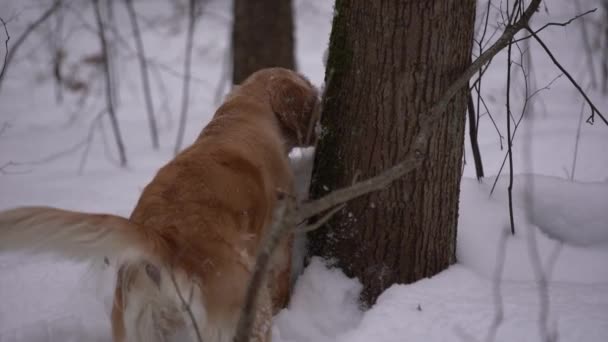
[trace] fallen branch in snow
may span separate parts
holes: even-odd
[[[36,20],[28,26],[21,36],[16,39],[15,43],[12,48],[13,49],[8,50],[8,31],[6,31],[7,38],[5,45],[7,50],[2,68],[0,72],[0,88],[1,90],[4,79],[6,69],[10,64],[15,54],[18,49],[26,39],[33,31],[50,17],[57,9],[61,7],[61,0],[55,0],[51,6]],[[6,23],[2,19],[2,23],[5,29],[6,30]]]
[[[120,160],[120,166],[125,167],[127,163],[126,153],[115,111],[115,105],[113,95],[112,80],[109,62],[109,53],[105,35],[105,30],[103,21],[101,17],[101,13],[99,5],[99,0],[92,0],[96,19],[98,27],[98,35],[100,40],[102,52],[104,59],[103,65],[105,77],[106,95],[107,109],[109,115],[116,141]]]

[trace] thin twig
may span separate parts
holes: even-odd
[[[104,67],[105,81],[105,88],[107,107],[108,112],[112,126],[116,141],[119,154],[120,164],[124,168],[127,163],[125,149],[115,111],[111,78],[111,74],[109,66],[109,54],[105,34],[104,24],[102,20],[99,5],[99,0],[92,0],[96,19],[98,27],[98,33],[104,58],[103,69]]]
[[[538,248],[536,237],[536,226],[527,227],[527,246],[533,272],[536,278],[539,298],[539,303],[538,324],[541,341],[546,342],[556,342],[557,332],[550,332],[548,325],[550,310],[550,303],[548,278],[548,274],[544,271],[540,254]],[[527,222],[533,222],[533,214],[536,210],[534,205],[533,196],[535,185],[535,181],[534,177],[524,177],[524,188],[523,205],[525,217]],[[524,162],[529,169],[533,169],[533,159],[531,153],[533,146],[532,134],[535,120],[529,120],[528,124],[525,125],[523,138],[524,142],[523,156]],[[559,253],[554,253],[556,258]],[[549,263],[554,263],[550,259]]]
[[[45,21],[59,8],[61,4],[61,0],[55,0],[49,9],[48,9],[36,20],[28,26],[21,36],[16,39],[14,44],[10,50],[8,50],[8,39],[4,42],[7,49],[4,61],[0,74],[0,90],[5,78],[5,71],[8,67],[13,59],[16,52],[30,34],[39,26]],[[6,25],[4,21],[2,22],[6,31]],[[8,30],[7,35],[8,37]]]
[[[594,90],[597,86],[597,81],[595,73],[595,69],[593,57],[593,52],[589,36],[587,29],[586,21],[583,19],[580,24],[581,24],[581,36],[586,58],[586,62],[588,69],[590,78],[591,86]],[[574,3],[576,11],[579,12],[581,11],[581,7],[580,0],[575,0]]]
[[[573,159],[570,175],[570,180],[574,182],[575,173],[576,169],[579,143],[583,119],[585,103],[584,101],[581,106],[581,107],[578,124],[577,128],[577,132],[575,140],[574,154]]]
[[[138,60],[139,60],[143,91],[145,100],[152,143],[153,149],[158,150],[159,146],[159,141],[158,130],[155,115],[149,80],[147,62],[146,62],[144,46],[139,27],[137,17],[132,0],[125,0],[125,4],[131,23],[134,37],[136,44]]]
[[[474,124],[475,130],[474,140],[477,151],[479,151],[478,144],[478,131],[480,115],[480,107],[481,100],[482,78],[485,71],[484,68],[480,69],[478,78],[474,85],[469,89],[475,88],[477,93],[477,111]],[[485,16],[485,22],[483,31],[480,39],[478,42],[479,54],[483,54],[483,43],[486,35],[489,22],[489,16],[491,9],[491,0],[488,0]],[[479,154],[479,164],[481,167],[478,171],[477,164],[477,160],[475,156],[475,150],[473,150],[476,169],[478,180],[483,176],[483,166],[481,162],[481,157]],[[475,111],[475,107],[472,104],[472,93],[469,96],[469,120],[471,120],[471,111]],[[471,143],[473,149],[473,136],[471,136]],[[487,63],[486,68],[492,63]],[[473,126],[470,122],[470,130]],[[502,147],[502,139],[500,142]]]
[[[591,108],[591,114],[587,121],[587,122],[592,123],[594,122],[595,115],[599,116],[602,121],[608,126],[608,121],[589,98],[586,93],[582,89],[566,69],[560,64],[547,46],[531,28],[528,25],[526,28],[531,35],[539,44],[545,51],[557,68],[569,79],[572,84],[584,98]]]
[[[174,149],[174,154],[177,155],[181,149],[185,132],[185,127],[187,119],[187,115],[189,104],[190,76],[192,53],[194,31],[196,22],[196,14],[195,10],[196,4],[196,0],[189,0],[189,17],[186,42],[184,68],[184,74],[182,90],[182,97],[181,110],[177,136],[176,143]]]
[[[564,22],[551,22],[544,25],[540,28],[532,32],[535,34],[537,34],[541,32],[545,29],[549,27],[556,26],[564,27],[570,24],[574,21],[596,11],[597,9],[595,8],[593,9],[585,12],[575,16]],[[513,41],[515,43],[528,39],[533,37],[533,33],[522,37]]]
[[[104,114],[107,112],[104,108],[100,113],[96,115],[91,124],[87,138],[85,140],[86,144],[85,149],[81,158],[78,174],[80,175],[83,173],[86,162],[92,143],[95,130]]]
[[[225,87],[231,77],[230,72],[231,74],[232,49],[231,45],[227,45],[220,73],[220,78],[217,86],[215,92],[214,98],[214,102],[217,106],[221,102]]]
[[[483,96],[482,97],[479,91],[477,93],[478,98],[483,106],[485,110],[485,112],[482,116],[487,114],[495,129],[498,135],[500,147],[501,152],[503,149],[503,143],[504,137],[501,132],[495,120],[494,119],[492,114]],[[478,122],[477,127],[479,127],[479,119]],[[478,116],[480,116],[479,111],[478,112]]]
[[[553,83],[554,83],[562,76],[561,74],[557,76],[545,86],[541,88],[537,89],[533,92],[530,95],[524,102],[525,107],[528,101],[540,93],[541,91],[550,89]],[[505,165],[508,158],[508,153],[505,153],[501,166],[496,176],[492,187],[490,193],[490,197],[494,191],[498,181],[501,175]],[[522,115],[515,124],[512,135],[512,140],[514,139],[520,125],[522,121],[524,116]]]
[[[344,208],[347,204],[340,204],[334,208],[329,211],[329,212],[319,219],[312,224],[302,227],[297,230],[297,233],[308,233],[317,229],[321,227],[332,217],[339,211]]]

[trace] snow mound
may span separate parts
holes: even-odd
[[[315,342],[334,341],[335,337],[346,331],[353,329],[360,321],[362,314],[357,300],[363,286],[356,280],[347,278],[340,270],[328,268],[322,259],[314,257],[298,280],[289,306],[278,314],[275,318],[273,330],[273,341],[278,342]]]
[[[495,315],[494,297],[491,282],[477,275],[462,265],[455,265],[435,276],[409,285],[393,285],[382,294],[372,308],[362,313],[355,302],[361,287],[358,281],[346,277],[339,270],[329,269],[318,259],[314,259],[299,281],[291,304],[274,319],[273,342],[285,342],[334,341],[338,342],[467,341],[485,341]],[[604,342],[608,336],[608,322],[604,319],[608,313],[608,285],[591,285],[552,283],[550,290],[549,322],[551,327],[556,327],[560,341],[575,341]],[[536,284],[520,282],[503,282],[501,286],[504,314],[504,319],[497,332],[495,341],[540,341],[538,326],[539,299]]]
[[[500,180],[493,195],[490,198],[491,181],[487,180],[480,184],[476,180],[463,179],[461,186],[461,201],[457,247],[457,258],[459,262],[487,277],[494,277],[498,262],[501,258],[500,251],[501,244],[505,244],[503,279],[512,280],[536,280],[530,257],[530,245],[536,243],[546,273],[555,281],[585,283],[608,283],[608,269],[605,264],[608,260],[608,211],[606,205],[608,201],[608,184],[600,183],[581,183],[569,182],[551,176],[514,176],[513,202],[516,235],[504,234],[509,229],[508,199],[506,189],[507,176]],[[524,188],[530,188],[530,205],[526,205]],[[533,242],[530,238],[531,233],[535,238]]]

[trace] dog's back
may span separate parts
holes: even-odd
[[[293,193],[293,177],[287,154],[291,141],[284,136],[284,130],[270,101],[264,101],[266,94],[255,89],[251,92],[243,85],[221,106],[195,142],[159,171],[154,179],[145,189],[131,216],[131,220],[152,231],[154,235],[163,237],[165,245],[159,252],[171,267],[178,268],[200,283],[207,326],[228,326],[233,329],[238,318],[261,238],[269,225],[279,192]],[[274,309],[286,304],[290,284],[289,277],[291,236],[282,242],[272,267],[268,291],[263,291],[259,315],[265,315],[267,327],[259,327],[261,338],[269,333],[272,300]],[[231,336],[233,331],[224,332]]]

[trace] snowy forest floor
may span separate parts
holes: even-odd
[[[540,341],[555,335],[559,341],[608,342],[608,128],[598,120],[593,126],[584,122],[590,110],[586,107],[577,145],[577,134],[583,99],[554,66],[537,44],[530,41],[532,91],[543,88],[531,103],[530,116],[523,120],[514,140],[514,197],[516,236],[504,234],[509,224],[507,201],[508,167],[503,171],[493,194],[489,194],[506,152],[488,114],[480,118],[479,141],[487,178],[477,183],[467,134],[464,173],[461,189],[457,252],[458,263],[434,277],[408,285],[394,285],[382,294],[373,307],[363,310],[356,300],[362,285],[316,257],[297,280],[291,304],[274,318],[273,341],[313,342],[330,341],[489,341],[495,331],[495,341]],[[0,96],[0,210],[21,205],[48,205],[68,209],[129,215],[142,189],[161,165],[171,158],[177,127],[186,18],[163,0],[135,2],[143,23],[143,34],[149,58],[161,138],[161,151],[151,149],[131,30],[122,4],[116,5],[115,24],[119,104],[117,115],[125,138],[129,167],[119,168],[108,121],[94,119],[103,107],[103,84],[99,68],[77,63],[82,57],[99,52],[91,7],[75,0],[63,19],[62,43],[67,47],[67,65],[78,65],[74,72],[90,83],[90,93],[82,105],[75,94],[65,93],[62,103],[56,103],[51,63],[53,19],[30,37],[9,69]],[[109,314],[114,279],[111,269],[98,276],[87,267],[57,260],[0,254],[0,341],[109,341]],[[230,36],[231,15],[228,1],[209,1],[196,31],[191,102],[185,142],[192,141],[214,112],[216,86],[220,82]],[[331,26],[332,6],[328,0],[295,0],[298,68],[317,85],[323,84],[323,58]],[[584,57],[579,21],[565,27],[551,27],[540,34],[560,61],[584,87],[603,113],[608,113],[608,96],[588,87],[592,70]],[[483,94],[501,135],[506,137],[505,102],[506,80],[506,56],[503,52],[493,62],[484,79]],[[14,41],[49,1],[0,1],[0,12]],[[564,21],[578,14],[571,0],[557,0],[548,3],[532,22],[534,28],[550,21]],[[514,114],[519,118],[523,96],[523,76],[515,73],[513,87]],[[310,169],[309,153],[297,165]],[[584,10],[599,7],[599,0],[588,1]],[[539,273],[548,278],[547,289],[539,285]],[[589,20],[601,21],[599,10]],[[498,19],[494,13],[489,20],[494,27]]]

